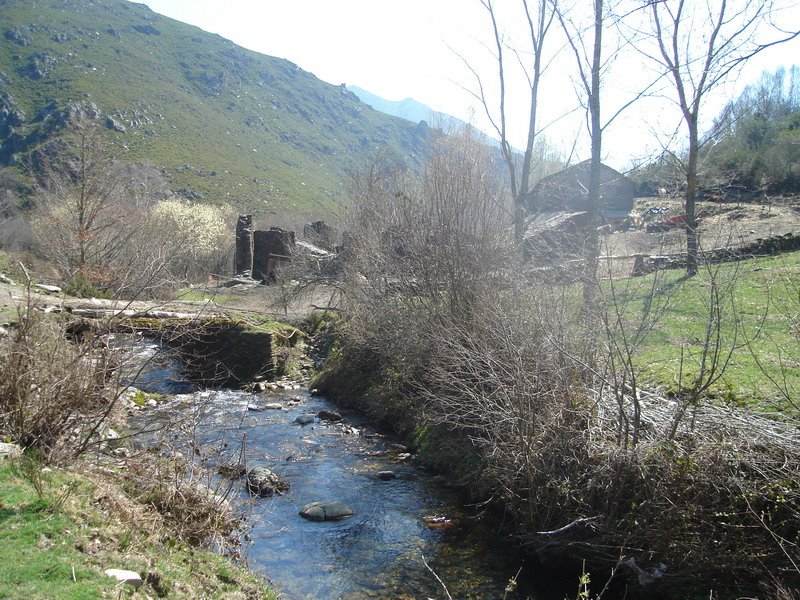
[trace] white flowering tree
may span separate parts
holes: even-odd
[[[220,272],[226,268],[233,246],[233,236],[231,224],[232,216],[230,209],[211,205],[189,203],[179,200],[171,199],[156,203],[152,213],[155,228],[160,234],[170,240],[171,264],[170,270],[174,276],[185,281],[192,281],[210,272]]]

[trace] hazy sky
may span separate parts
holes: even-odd
[[[489,53],[493,46],[490,21],[477,0],[144,0],[154,11],[218,34],[242,46],[269,55],[286,58],[328,83],[356,85],[387,99],[398,100],[411,97],[438,110],[474,123],[486,131],[489,127],[482,109],[469,92],[477,89],[474,77],[465,66],[461,56],[480,74],[491,93],[496,81],[496,64]],[[604,160],[619,168],[660,148],[654,135],[674,131],[680,116],[666,99],[653,98],[638,104],[610,127],[604,139]],[[544,122],[556,121],[545,134],[564,151],[572,148],[577,134],[581,134],[574,160],[588,158],[583,112],[574,88],[574,58],[564,51],[548,70],[541,94]],[[762,70],[800,62],[800,41],[795,41],[761,54],[711,100],[706,116],[715,116],[724,101],[759,76]],[[611,73],[614,82],[604,103],[604,113],[609,116],[626,100],[628,94],[650,75],[643,56],[633,53],[617,61]],[[510,73],[510,140],[516,147],[523,147],[529,108],[528,101],[514,84],[525,84],[520,71]],[[517,2],[498,0],[502,28],[510,43],[521,49],[525,23],[518,13],[510,12]],[[796,25],[800,20],[797,8],[785,8],[781,20]],[[554,52],[563,46],[563,41],[553,34],[550,49]],[[590,11],[589,0],[577,0]]]

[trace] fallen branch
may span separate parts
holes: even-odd
[[[448,600],[452,600],[452,597],[449,592],[445,584],[432,568],[430,567],[425,558],[424,555],[420,555],[425,566],[433,575],[442,587]]]
[[[580,518],[560,528],[554,530],[534,532],[537,535],[543,537],[553,537],[566,532],[578,526],[591,523],[600,517],[595,516],[595,517]]]

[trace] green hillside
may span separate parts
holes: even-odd
[[[70,113],[93,113],[106,127],[118,156],[127,161],[151,162],[163,166],[173,189],[186,197],[213,203],[230,203],[261,216],[278,211],[317,212],[331,210],[342,197],[347,174],[382,148],[412,164],[419,162],[431,130],[372,110],[344,87],[325,83],[286,60],[260,55],[213,34],[154,13],[146,6],[121,0],[0,0],[0,163],[13,165],[60,127]]]

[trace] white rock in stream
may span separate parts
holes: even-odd
[[[250,470],[247,475],[247,488],[251,495],[266,496],[282,493],[289,490],[290,485],[284,481],[276,474],[266,467],[258,466]]]

